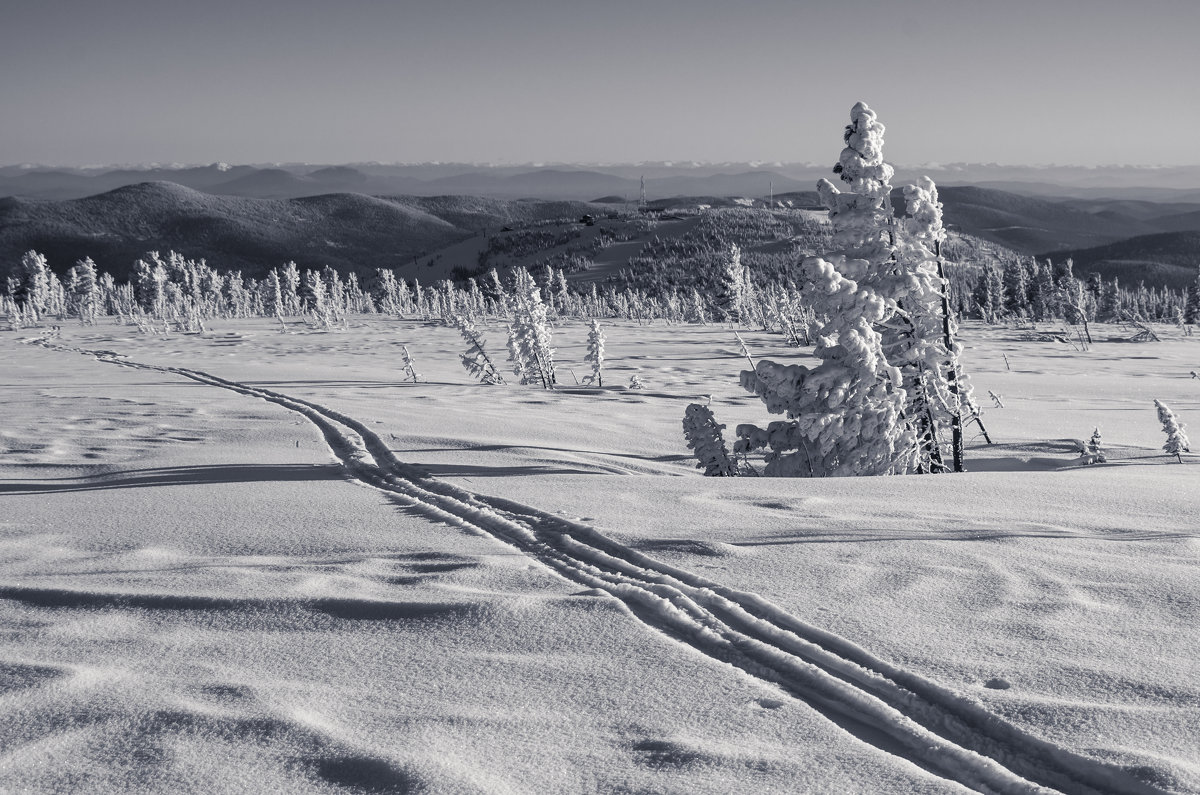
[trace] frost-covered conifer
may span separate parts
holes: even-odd
[[[327,297],[331,315],[334,320],[345,315],[347,311],[346,291],[345,284],[337,270],[327,265],[321,270],[321,277],[327,287]]]
[[[500,277],[496,269],[492,268],[488,272],[486,284],[486,292],[489,293],[495,303],[495,310],[497,314],[506,315],[510,313],[509,297],[504,287]]]
[[[300,313],[301,305],[300,295],[301,279],[298,267],[294,261],[289,261],[282,266],[279,272],[284,315],[296,315]]]
[[[1186,296],[1184,310],[1184,322],[1188,324],[1200,324],[1200,275],[1197,275],[1196,279],[1190,284],[1186,292]]]
[[[1169,455],[1174,455],[1181,462],[1181,453],[1190,452],[1190,444],[1185,432],[1186,426],[1180,422],[1170,408],[1156,398],[1155,402],[1158,418],[1168,439],[1162,448]]]
[[[307,269],[304,273],[304,283],[310,308],[320,327],[325,330],[333,329],[334,324],[334,316],[328,301],[326,287],[320,273]]]
[[[45,257],[36,251],[30,250],[23,255],[21,261],[21,286],[20,290],[25,306],[25,317],[28,322],[37,322],[41,314],[47,312],[50,301],[50,271]]]
[[[896,318],[897,283],[904,281],[897,258],[894,222],[889,199],[892,168],[882,160],[883,126],[865,103],[855,104],[844,138],[846,145],[834,170],[849,187],[845,193],[823,179],[817,189],[830,214],[840,252],[804,259],[799,270],[810,286],[808,296],[816,315],[827,318],[817,337],[814,356],[821,361],[817,366],[781,365],[765,359],[740,375],[743,387],[761,397],[770,413],[786,414],[787,420],[770,423],[765,429],[752,425],[738,425],[735,453],[768,449],[766,474],[776,476],[868,475],[908,472],[916,449],[914,432],[904,418],[906,395],[900,370],[888,363],[879,326]]]
[[[687,406],[683,422],[683,433],[689,449],[693,450],[698,461],[697,468],[703,469],[706,476],[728,477],[737,475],[737,468],[730,459],[722,433],[726,426],[717,423],[711,409],[701,404],[694,403]]]
[[[84,324],[90,325],[94,323],[99,310],[99,291],[95,264],[90,257],[85,257],[72,268],[71,290],[80,320]]]
[[[1005,307],[1013,315],[1019,317],[1026,317],[1030,310],[1028,294],[1028,278],[1024,264],[1018,256],[1005,262],[1003,270],[1004,296]]]
[[[539,289],[531,276],[524,268],[518,267],[513,271],[513,292],[512,296],[513,318],[510,328],[509,339],[510,360],[513,364],[514,373],[520,377],[522,383],[535,383],[547,389],[552,389],[555,383],[554,350],[551,346],[551,336],[546,307],[542,302]]]
[[[955,470],[961,470],[962,428],[968,405],[962,398],[969,387],[959,361],[961,347],[955,339],[957,330],[950,309],[940,252],[945,236],[942,220],[942,208],[934,181],[924,176],[917,184],[905,186],[906,216],[899,222],[896,251],[896,279],[889,280],[891,297],[896,303],[896,316],[881,329],[883,347],[889,362],[901,370],[907,400],[905,412],[918,441],[916,471],[930,473],[946,470],[940,435],[948,428],[951,432],[950,450]]]
[[[1088,441],[1083,443],[1080,451],[1079,462],[1084,465],[1088,465],[1098,463],[1106,463],[1106,457],[1101,446],[1101,435],[1097,427]]]
[[[449,318],[451,324],[458,329],[468,345],[467,351],[460,356],[461,362],[469,374],[479,379],[481,383],[489,385],[503,385],[505,382],[499,371],[485,349],[485,341],[471,320],[461,315],[454,315]]]
[[[565,271],[561,268],[556,271],[554,284],[552,288],[555,298],[555,304],[560,315],[564,313],[565,306],[570,296]]]
[[[261,284],[262,298],[265,313],[272,316],[281,317],[285,308],[282,295],[281,279],[277,270],[273,268]]]
[[[1004,285],[1002,272],[998,266],[994,264],[985,265],[979,279],[973,297],[978,307],[981,319],[988,323],[996,323],[1005,311]]]
[[[145,313],[153,317],[162,317],[165,309],[165,290],[168,278],[165,266],[156,252],[151,252],[147,255],[149,261],[142,259],[136,261],[134,267],[134,291],[139,305]]]
[[[705,303],[698,289],[693,288],[691,295],[689,313],[689,321],[703,325],[707,325]],[[595,286],[593,283],[593,290]]]
[[[598,321],[593,319],[590,327],[587,344],[587,352],[584,360],[592,365],[592,375],[585,379],[585,383],[594,384],[602,388],[602,371],[604,356],[604,346],[606,339]]]
[[[735,244],[730,246],[728,254],[724,260],[717,292],[717,307],[727,322],[736,323],[743,321],[747,275],[741,261],[741,249]]]

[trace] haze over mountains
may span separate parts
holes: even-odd
[[[812,190],[817,179],[831,176],[829,164],[795,163],[658,163],[587,165],[569,164],[504,166],[452,163],[386,165],[372,163],[328,166],[301,164],[61,168],[30,166],[0,166],[0,196],[51,199],[82,198],[140,182],[167,181],[214,194],[256,198],[295,198],[325,193],[352,192],[373,195],[460,195],[587,200],[614,194],[636,201],[640,196],[640,178],[645,177],[648,198],[683,196],[768,196],[773,187],[775,193]],[[898,167],[894,184],[900,185],[926,173],[941,186],[968,184],[1043,196],[1189,202],[1200,202],[1200,167],[1038,167],[961,164]]]

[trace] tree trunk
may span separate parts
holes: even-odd
[[[941,254],[941,241],[936,241],[935,248],[938,275],[942,280],[942,321],[945,347],[951,355],[951,365],[948,369],[947,381],[949,390],[956,404],[956,409],[952,421],[952,446],[953,472],[964,472],[963,456],[964,448],[962,409],[959,399],[959,392],[957,364],[952,355],[953,345],[953,337],[950,310],[948,283],[945,278],[944,266]]]

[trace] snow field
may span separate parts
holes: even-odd
[[[652,632],[625,612],[663,597],[694,620],[729,619],[731,607],[688,579],[762,596],[791,631],[825,630],[967,705],[981,704],[1023,733],[1051,741],[1054,764],[1077,757],[1141,770],[1110,777],[1111,791],[1135,791],[1138,779],[1181,792],[1197,788],[1196,551],[1191,463],[1166,467],[1152,404],[1139,415],[1142,392],[1152,385],[1186,422],[1199,403],[1185,382],[1188,340],[1132,348],[1156,360],[1101,359],[1102,344],[1077,358],[1104,386],[1089,393],[1078,373],[1059,375],[1058,350],[973,329],[967,355],[978,389],[1002,392],[1007,407],[984,413],[997,448],[970,448],[964,477],[829,480],[699,479],[678,431],[684,405],[709,393],[720,422],[762,421],[761,403],[737,390],[736,372],[745,365],[731,333],[720,328],[607,325],[606,383],[623,384],[637,371],[648,389],[564,389],[556,392],[472,384],[458,363],[455,330],[373,318],[344,334],[280,334],[266,321],[242,321],[208,335],[155,338],[68,327],[61,345],[118,351],[134,361],[211,373],[226,386],[182,386],[186,379],[5,341],[33,386],[71,400],[140,392],[145,416],[202,407],[202,441],[149,445],[141,456],[167,472],[167,482],[139,483],[120,464],[80,460],[52,471],[75,485],[116,480],[81,520],[79,491],[52,491],[34,465],[54,462],[53,453],[25,450],[20,469],[5,469],[6,500],[29,508],[4,565],[21,582],[6,594],[6,607],[68,623],[98,612],[118,622],[152,616],[247,623],[239,639],[206,640],[226,655],[249,637],[279,639],[271,660],[284,669],[310,665],[307,687],[348,693],[288,712],[292,733],[266,731],[264,756],[232,763],[221,783],[270,764],[280,780],[320,788],[364,775],[410,789],[513,791],[639,789],[717,792],[752,785],[761,790],[896,791],[948,787],[879,738],[840,730],[797,699],[788,673],[751,677],[747,665],[720,663],[664,625]],[[349,704],[383,680],[378,655],[423,654],[419,664],[398,667],[439,691],[475,680],[467,662],[514,635],[524,662],[553,679],[587,674],[594,702],[547,691],[548,722],[569,721],[578,745],[522,718],[531,673],[523,668],[486,686],[487,714],[554,743],[513,751],[510,734],[480,720],[459,720],[423,752],[408,748],[395,726],[371,734]],[[295,424],[307,400],[336,431],[324,441],[368,471],[393,465],[371,437],[448,484],[431,499],[355,489],[343,482],[311,422]],[[169,738],[184,750],[152,767],[153,788],[213,760],[180,722],[150,723],[133,745],[158,748]],[[404,652],[383,644],[358,654],[362,677],[332,678],[319,648],[325,620],[348,625],[337,641],[346,648],[402,633]],[[1061,439],[1077,414],[1080,439],[1097,424],[1115,447],[1111,465],[1075,469]],[[583,572],[614,592],[639,587],[618,578],[659,569],[675,593],[652,589],[623,604],[552,576],[535,559],[572,578]],[[567,323],[555,335],[561,385],[582,370],[586,325]],[[319,556],[356,538],[360,561],[300,579],[293,557]],[[389,573],[375,553],[444,554],[453,554],[445,571]],[[616,715],[648,716],[637,700],[658,687],[659,707],[644,738],[614,743]],[[92,572],[113,524],[127,525],[117,574]],[[557,557],[497,544],[463,524],[528,543],[563,537]],[[30,399],[5,432],[36,438],[46,405]],[[580,525],[596,528],[649,560],[574,547],[594,541]],[[646,669],[621,668],[604,638],[616,636],[645,653]],[[120,665],[149,666],[149,637],[129,630]],[[396,350],[407,343],[428,383],[401,385]],[[128,571],[146,555],[185,559],[144,582]],[[80,773],[130,782],[112,753],[100,754]],[[972,768],[1008,778],[969,754],[956,763],[917,760],[944,776]],[[1044,370],[1015,377],[998,361],[1001,349]],[[752,352],[784,359],[775,337],[748,334]],[[745,726],[745,704],[781,723],[765,732]],[[461,747],[468,736],[472,753],[447,768],[433,752]],[[317,725],[349,726],[355,742],[312,732]],[[52,650],[34,646],[20,664],[39,670]],[[731,687],[767,692],[739,704],[720,695]],[[102,638],[89,629],[69,655],[90,653]],[[769,659],[796,646],[767,630]],[[83,730],[83,740],[113,750],[116,736]],[[407,487],[414,473],[402,468],[377,485]],[[288,616],[299,616],[307,642],[292,646]],[[251,400],[264,386],[292,406]],[[72,529],[52,543],[36,526]],[[258,687],[271,693],[283,686],[260,671]],[[155,681],[148,691],[173,698],[173,684]],[[416,698],[410,709],[437,714],[438,705]],[[82,371],[97,389],[70,391]],[[92,445],[119,460],[117,441]],[[166,512],[153,495],[179,494]],[[221,478],[195,461],[220,461]],[[647,624],[671,611],[647,607]],[[577,628],[580,602],[593,625]],[[34,755],[20,769],[45,773]],[[141,502],[127,523],[112,520]],[[132,707],[134,724],[152,710]]]

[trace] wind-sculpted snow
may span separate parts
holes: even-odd
[[[382,491],[419,515],[502,541],[567,579],[615,598],[629,615],[700,654],[782,688],[858,738],[954,782],[985,792],[1147,793],[1160,791],[1117,767],[1091,760],[1027,733],[950,690],[877,657],[852,642],[801,620],[755,594],[727,587],[684,569],[658,562],[601,534],[595,529],[508,499],[479,494],[427,475],[417,466],[398,460],[387,443],[356,418],[317,403],[188,368],[141,364],[108,352],[78,351],[121,366],[174,374],[207,385],[268,401],[307,418],[320,432],[351,478]],[[393,609],[415,618],[427,617],[416,604],[371,604],[325,600],[297,604],[301,608],[366,619]],[[36,603],[58,603],[99,598],[82,593],[41,589],[7,589],[4,597]],[[456,605],[427,606],[433,613],[460,608]]]

